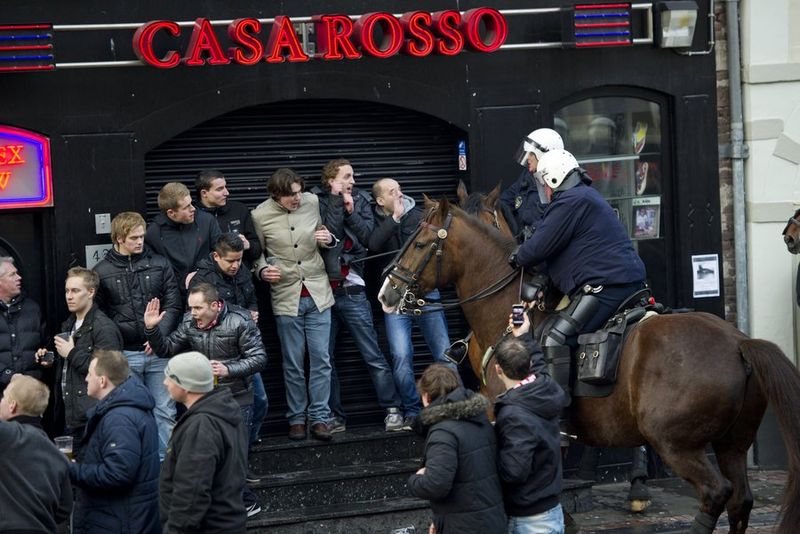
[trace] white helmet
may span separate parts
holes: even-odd
[[[530,133],[522,142],[516,154],[516,160],[522,167],[527,167],[527,160],[530,154],[536,155],[537,160],[541,160],[543,154],[551,150],[564,148],[563,140],[559,134],[555,130],[548,128],[540,128]]]
[[[547,152],[539,159],[537,171],[538,177],[542,182],[554,190],[558,190],[573,170],[581,168],[573,155],[568,151],[561,149],[555,149]],[[576,182],[571,185],[575,185]]]

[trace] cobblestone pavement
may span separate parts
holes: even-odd
[[[652,497],[652,505],[640,515],[629,512],[627,499],[628,483],[597,485],[593,487],[594,510],[572,515],[582,534],[631,534],[687,532],[697,512],[698,505],[693,488],[679,478],[648,481]],[[781,500],[787,477],[786,471],[749,470],[749,479],[755,502],[747,534],[764,534],[772,532],[778,518]],[[723,512],[715,532],[728,532],[727,516]]]

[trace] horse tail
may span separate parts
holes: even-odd
[[[800,523],[800,416],[797,411],[800,404],[800,373],[784,354],[779,347],[769,341],[757,339],[748,339],[740,342],[739,347],[745,360],[751,364],[762,392],[766,395],[777,416],[789,461],[788,481],[783,500],[780,525],[777,532],[784,533],[796,532],[797,527]]]

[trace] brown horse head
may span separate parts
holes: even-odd
[[[378,298],[386,312],[396,311],[403,301],[412,306],[425,294],[435,288],[441,288],[462,278],[465,264],[462,260],[465,254],[482,258],[480,277],[486,276],[500,277],[512,272],[505,260],[516,245],[513,240],[500,234],[495,228],[486,225],[449,202],[445,197],[436,202],[424,195],[425,215],[416,232],[406,243],[391,266]],[[478,247],[470,235],[474,231],[491,237],[496,247]],[[474,289],[464,287],[461,291]]]
[[[798,209],[788,221],[782,232],[783,238],[788,250],[792,254],[796,254],[800,253],[800,219],[797,218],[800,214],[800,209]]]
[[[460,179],[457,194],[459,201],[459,207],[468,213],[475,216],[483,222],[498,229],[502,234],[512,237],[514,232],[504,211],[502,205],[498,204],[498,200],[501,192],[501,183],[499,183],[487,194],[476,192],[468,193],[465,184]]]

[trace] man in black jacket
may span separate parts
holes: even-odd
[[[229,192],[226,186],[225,176],[218,170],[203,170],[198,175],[195,181],[195,188],[199,199],[198,208],[214,216],[222,233],[235,233],[242,242],[244,249],[244,261],[249,269],[255,261],[262,253],[261,245],[256,233],[249,209],[242,203],[228,199]]]
[[[188,303],[189,309],[178,328],[167,337],[157,327],[161,317],[158,299],[154,299],[148,304],[144,317],[147,337],[153,348],[158,354],[171,355],[185,351],[196,351],[204,353],[209,359],[218,384],[229,386],[240,407],[245,427],[249,434],[252,429],[253,397],[252,376],[266,369],[267,357],[259,330],[247,310],[221,300],[215,287],[206,283],[199,283],[189,291]],[[245,487],[245,497],[249,516],[258,513],[261,509],[253,493]]]
[[[123,340],[117,325],[106,316],[93,302],[99,283],[99,277],[96,272],[82,267],[74,267],[68,271],[65,283],[65,293],[67,306],[71,314],[62,325],[60,334],[54,337],[56,350],[60,357],[56,369],[56,390],[61,393],[55,397],[63,399],[65,426],[64,434],[74,436],[73,452],[77,455],[78,445],[83,434],[87,420],[87,411],[96,404],[96,400],[89,396],[86,385],[86,378],[94,351],[98,349],[123,350]]]
[[[111,224],[112,249],[94,268],[101,279],[95,300],[99,307],[118,326],[123,338],[125,355],[132,371],[146,386],[155,399],[156,405],[154,410],[159,436],[159,456],[163,459],[171,430],[175,422],[176,407],[163,385],[163,371],[166,366],[166,359],[160,358],[151,351],[145,335],[143,317],[148,301],[158,297],[165,314],[158,327],[166,335],[175,329],[182,315],[183,306],[173,268],[167,259],[144,246],[145,222],[140,214],[133,212],[122,212],[114,217]]]
[[[400,411],[401,401],[396,389],[391,369],[379,346],[370,304],[366,296],[363,262],[358,261],[367,256],[366,245],[374,228],[374,220],[368,194],[354,187],[353,169],[348,160],[338,159],[327,163],[322,170],[322,187],[312,190],[319,198],[320,213],[323,223],[341,242],[334,247],[326,250],[322,253],[331,256],[326,261],[326,269],[330,263],[335,267],[335,273],[328,273],[335,301],[332,309],[329,350],[331,358],[331,391],[329,404],[332,414],[332,420],[329,426],[332,433],[345,431],[346,417],[342,403],[341,391],[334,359],[337,338],[343,328],[349,331],[368,369],[380,406],[386,410],[385,431],[403,430],[403,417]]]
[[[188,188],[181,183],[171,182],[162,187],[158,196],[158,204],[161,212],[147,228],[145,236],[145,243],[158,253],[166,257],[173,266],[182,296],[186,296],[187,276],[196,269],[198,262],[210,254],[212,245],[221,232],[217,223],[213,216],[203,211],[196,211]]]
[[[57,525],[67,520],[71,511],[73,499],[68,470],[68,460],[48,438],[41,426],[41,416],[48,404],[49,393],[47,386],[34,378],[17,374],[11,380],[0,401],[0,469],[0,532],[57,532]]]
[[[175,426],[161,471],[159,487],[160,516],[164,534],[203,532],[245,533],[247,513],[242,498],[247,462],[247,436],[238,405],[227,387],[214,387],[214,375],[208,358],[198,351],[175,355],[169,362],[165,372],[164,384],[174,400],[185,405],[187,409]]]
[[[498,345],[495,354],[497,375],[508,390],[497,397],[495,404],[495,428],[498,438],[498,470],[503,489],[505,507],[509,522],[508,533],[517,534],[533,531],[564,532],[564,521],[560,501],[562,475],[559,424],[559,414],[568,401],[563,390],[547,373],[534,374],[533,369],[541,368],[542,350],[528,334],[530,323],[526,315],[523,326],[512,327],[514,336],[509,336]]]
[[[0,396],[14,374],[24,374],[40,379],[42,375],[36,360],[36,353],[44,354],[46,350],[42,348],[43,328],[39,304],[23,295],[21,285],[22,279],[11,257],[0,257]]]

